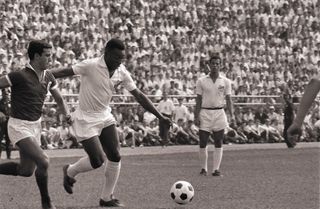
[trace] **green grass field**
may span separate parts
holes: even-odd
[[[319,209],[319,185],[320,180],[319,161],[320,157],[319,144],[315,144],[315,146],[301,147],[294,149],[287,149],[282,145],[264,148],[247,145],[234,148],[225,148],[224,156],[221,168],[224,177],[199,176],[198,155],[196,146],[190,148],[186,146],[171,148],[141,148],[123,150],[124,154],[122,161],[122,168],[118,185],[115,192],[115,196],[124,202],[127,209],[180,209],[184,208],[191,209]],[[62,155],[69,150],[62,150],[54,154],[50,153],[51,159],[49,190],[58,209],[98,209],[98,203],[104,176],[102,168],[78,176],[74,189],[74,194],[70,195],[64,192],[62,184],[62,173],[61,169],[64,164],[73,162],[79,157],[52,157]],[[0,176],[0,209],[35,209],[40,208],[40,199],[34,177],[26,178],[18,177]],[[178,180],[187,180],[194,186],[195,194],[193,201],[189,205],[181,206],[171,200],[169,192],[171,185]],[[211,163],[212,154],[210,151],[209,157]]]

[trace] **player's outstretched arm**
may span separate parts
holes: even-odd
[[[313,78],[309,83],[306,88],[303,95],[301,100],[300,103],[296,117],[294,120],[294,123],[298,125],[300,127],[302,124],[307,113],[311,106],[317,95],[320,90],[320,79],[316,78]]]
[[[142,92],[138,89],[137,88],[129,92],[135,97],[135,98],[138,103],[145,109],[153,114],[160,120],[164,120],[171,124],[172,123],[170,119],[162,115],[157,109],[148,97]]]
[[[1,76],[0,79],[0,89],[6,88],[11,86],[11,84],[7,76]]]
[[[313,78],[309,83],[306,88],[304,92],[303,96],[300,102],[300,104],[296,117],[290,127],[288,128],[287,133],[287,137],[288,141],[291,145],[293,148],[296,144],[296,139],[298,135],[301,135],[301,127],[305,117],[312,104],[318,93],[320,89],[320,80],[316,78]]]
[[[58,68],[50,69],[49,71],[53,74],[55,78],[59,78],[71,76],[75,75],[75,74],[72,67],[66,67],[64,68]]]

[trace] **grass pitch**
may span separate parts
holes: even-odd
[[[315,147],[288,149],[279,146],[261,150],[258,146],[253,149],[248,145],[248,150],[242,146],[238,149],[225,149],[224,156],[221,167],[223,177],[199,176],[199,171],[197,147],[175,147],[176,151],[165,152],[173,148],[145,148],[127,149],[122,159],[122,168],[115,195],[119,199],[125,204],[127,209],[257,209],[320,209],[319,198],[319,187],[320,177],[319,163],[320,155],[318,143]],[[79,175],[74,188],[74,194],[70,195],[65,192],[62,185],[62,166],[67,163],[72,163],[79,157],[61,157],[51,158],[51,166],[49,172],[49,188],[52,198],[58,209],[99,209],[98,203],[104,176],[102,168]],[[27,178],[4,176],[0,176],[0,209],[40,209],[40,199],[34,177]],[[173,182],[183,180],[190,182],[196,191],[193,201],[189,205],[180,206],[171,200],[169,191]],[[209,162],[212,163],[212,152],[209,152]],[[56,152],[67,152],[69,150],[62,150]],[[213,166],[208,166],[210,171]]]

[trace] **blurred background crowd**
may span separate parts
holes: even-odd
[[[223,61],[222,73],[232,81],[234,95],[271,95],[275,97],[259,98],[235,97],[234,102],[244,104],[236,106],[237,123],[235,127],[243,127],[258,119],[254,115],[264,113],[270,119],[260,121],[261,125],[271,124],[275,127],[283,125],[283,105],[279,105],[285,87],[291,91],[285,91],[294,98],[294,102],[298,100],[310,78],[320,71],[320,3],[316,0],[159,0],[115,0],[111,1],[97,0],[88,1],[80,0],[0,0],[0,70],[1,74],[21,69],[27,61],[26,52],[26,45],[30,39],[44,39],[53,45],[54,50],[52,63],[53,67],[69,66],[85,59],[100,56],[106,41],[113,37],[118,37],[125,41],[127,54],[125,64],[135,80],[138,87],[156,102],[161,100],[163,92],[167,92],[178,106],[178,98],[183,97],[182,104],[186,106],[188,114],[184,119],[182,126],[186,128],[192,119],[196,79],[208,72],[206,65],[211,53],[219,52]],[[114,111],[120,126],[133,126],[136,119],[140,127],[146,123],[149,127],[152,120],[144,118],[145,112],[139,107],[122,105],[114,107]],[[69,94],[67,101],[73,104],[78,103],[75,94],[79,93],[80,78],[74,77],[59,80],[59,86],[63,94]],[[307,119],[305,127],[311,126],[312,137],[306,135],[305,140],[319,140],[319,132],[316,123],[319,119],[319,103],[317,101],[314,110]],[[54,107],[48,105],[44,112],[45,130],[55,126],[63,126]],[[124,88],[118,87],[115,93],[114,102],[133,102]],[[49,121],[50,114],[56,116],[56,121]],[[269,104],[265,105],[249,105],[257,102]],[[251,142],[244,138],[239,141]],[[277,113],[279,117],[271,117]]]

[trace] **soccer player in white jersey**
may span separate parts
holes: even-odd
[[[20,162],[7,162],[0,165],[0,175],[8,175],[28,177],[35,174],[37,184],[40,192],[42,207],[44,209],[54,209],[56,208],[51,201],[48,190],[48,173],[49,161],[48,157],[40,147],[41,125],[41,119],[43,104],[49,90],[65,117],[70,119],[68,110],[66,104],[57,88],[57,83],[54,77],[50,72],[46,70],[51,60],[51,52],[52,46],[45,42],[38,40],[34,40],[29,43],[28,50],[28,54],[30,61],[24,69],[18,70],[11,72],[4,76],[0,77],[0,88],[11,87],[11,110],[8,125],[8,132],[9,138],[13,145],[18,148],[20,156]],[[7,208],[12,208],[8,206]]]
[[[301,135],[301,127],[305,117],[320,90],[320,73],[318,73],[318,75],[311,79],[306,87],[303,95],[298,109],[297,114],[293,122],[287,131],[288,142],[293,148],[296,144],[296,141],[297,135]]]
[[[112,95],[114,87],[120,84],[124,86],[146,110],[154,114],[162,122],[171,124],[171,120],[160,113],[153,104],[136,86],[130,74],[122,63],[124,56],[124,45],[122,41],[118,39],[110,39],[106,45],[103,56],[91,59],[85,60],[69,68],[53,69],[52,72],[57,78],[66,76],[81,75],[81,81],[79,99],[79,106],[74,113],[72,113],[73,124],[69,131],[81,142],[87,155],[73,164],[64,166],[63,170],[64,174],[64,187],[67,193],[73,193],[73,185],[76,181],[75,178],[78,174],[92,170],[101,166],[105,163],[105,176],[103,188],[99,204],[102,207],[120,207],[124,205],[118,200],[114,198],[113,194],[119,175],[121,164],[121,158],[119,150],[120,149],[118,136],[116,128],[116,121],[111,113],[111,109],[109,105]],[[107,160],[105,158],[106,154]]]
[[[207,145],[209,137],[212,132],[214,139],[215,148],[213,154],[213,161],[212,176],[221,176],[220,168],[223,152],[223,147],[222,147],[224,136],[224,130],[228,125],[227,118],[224,109],[226,103],[232,121],[234,121],[233,106],[231,99],[231,81],[225,77],[224,77],[219,74],[221,66],[221,58],[217,55],[215,55],[210,58],[209,66],[207,66],[210,70],[209,74],[198,79],[196,86],[196,95],[197,93],[195,112],[195,124],[199,126],[199,133],[200,143],[199,156],[201,169],[200,174],[203,175],[207,175],[208,169],[208,154]]]

